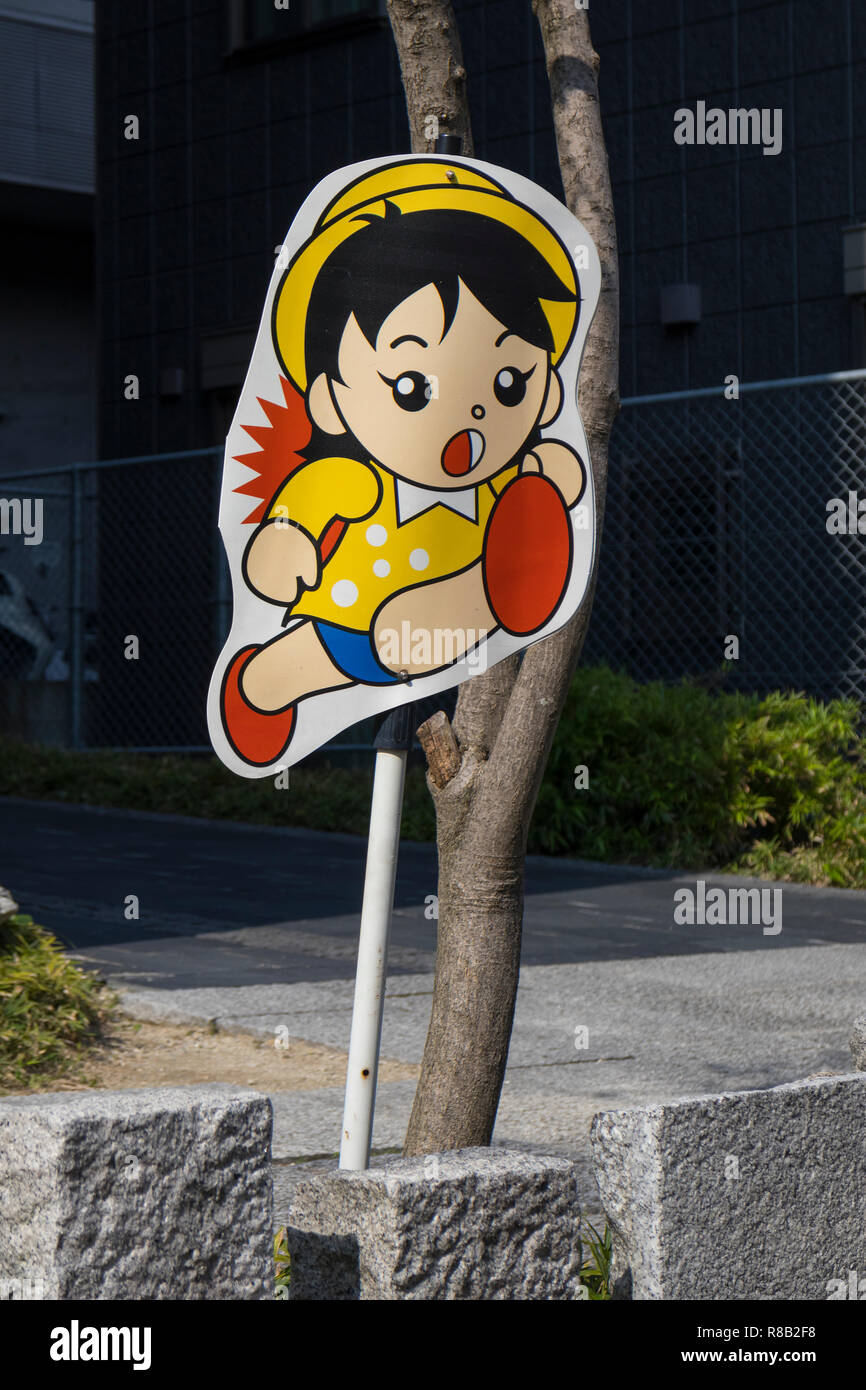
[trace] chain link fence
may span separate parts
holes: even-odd
[[[626,400],[613,433],[599,581],[584,663],[606,662],[640,680],[694,678],[748,690],[799,689],[825,698],[841,694],[866,699],[866,540],[856,531],[828,531],[828,504],[857,527],[858,486],[866,502],[866,371],[743,386],[733,400],[714,390]],[[208,748],[204,705],[211,671],[231,619],[230,581],[217,528],[222,448],[89,464],[0,479],[0,729],[24,739],[71,747],[190,751]],[[371,720],[331,745],[349,752],[372,743]],[[739,659],[725,661],[726,641],[738,638]]]
[[[640,680],[694,678],[746,690],[797,689],[825,698],[844,695],[866,698],[866,540],[858,532],[830,533],[828,503],[848,515],[852,493],[866,497],[866,371],[740,386],[738,398],[716,390],[634,399],[623,406],[613,437],[597,596],[584,657],[586,663],[604,661]],[[738,638],[738,659],[725,661],[726,638]]]
[[[40,544],[29,544],[26,535],[0,536],[0,715],[4,728],[20,737],[81,748],[189,749],[207,746],[204,709],[210,670],[229,622],[230,602],[227,572],[217,532],[221,448],[89,464],[0,481],[7,503],[42,500],[43,532]]]

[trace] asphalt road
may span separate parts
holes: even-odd
[[[0,798],[0,878],[21,904],[90,967],[125,984],[169,989],[352,979],[364,872],[365,841],[355,836],[244,826],[221,822]],[[535,857],[528,860],[523,964],[545,965],[866,942],[866,893],[783,885],[781,932],[766,936],[760,926],[683,926],[673,924],[674,890],[702,878],[725,887],[757,882],[707,874],[679,874]],[[390,974],[432,971],[436,929],[425,901],[437,892],[434,847],[405,842],[401,849],[389,963]],[[138,899],[139,919],[126,919],[128,898]]]

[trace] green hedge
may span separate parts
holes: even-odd
[[[861,711],[856,701],[840,700],[824,703],[796,694],[774,693],[766,697],[710,693],[693,685],[640,684],[602,668],[579,671],[570,691],[534,817],[529,847],[539,852],[575,854],[585,858],[685,868],[710,867],[854,887],[866,886],[866,801],[863,748],[858,730]],[[575,767],[588,768],[588,788],[575,789]]]

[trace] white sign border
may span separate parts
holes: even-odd
[[[492,164],[459,156],[409,154],[381,157],[346,166],[325,177],[310,193],[293,221],[272,274],[249,367],[226,442],[218,521],[231,573],[233,604],[232,625],[211,679],[207,704],[209,733],[216,753],[229,769],[250,780],[272,776],[323,746],[341,731],[360,720],[442,692],[557,631],[578,612],[591,576],[596,544],[596,501],[586,436],[577,405],[578,376],[588,333],[598,305],[602,275],[596,247],[580,221],[554,196],[524,176]],[[253,766],[237,756],[224,734],[220,705],[222,680],[228,663],[242,646],[264,643],[276,636],[275,605],[257,597],[244,582],[240,561],[254,528],[243,523],[250,510],[250,497],[235,490],[253,475],[235,456],[251,452],[251,441],[243,426],[269,423],[256,397],[279,400],[279,369],[272,341],[272,306],[287,265],[311,235],[323,211],[346,186],[379,167],[435,160],[453,168],[468,167],[502,185],[515,199],[536,211],[558,236],[570,256],[581,295],[579,321],[570,347],[558,366],[564,393],[561,411],[541,435],[564,439],[576,448],[588,471],[587,485],[579,505],[588,509],[587,529],[575,529],[574,508],[570,509],[574,553],[568,587],[551,620],[528,639],[497,629],[487,641],[483,666],[472,655],[434,674],[393,685],[364,687],[364,708],[360,713],[358,683],[298,702],[292,740],[286,755],[267,766]],[[579,247],[586,247],[587,267],[578,265],[574,255]]]

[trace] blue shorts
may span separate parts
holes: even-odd
[[[399,682],[399,677],[385,668],[378,659],[368,630],[360,631],[347,629],[323,621],[313,620],[313,625],[320,640],[336,666],[346,675],[357,681],[373,685],[386,685]]]

